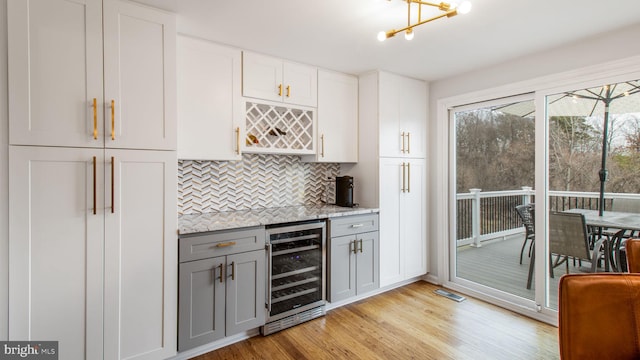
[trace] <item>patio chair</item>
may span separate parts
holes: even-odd
[[[535,224],[534,208],[533,204],[517,205],[515,209],[520,218],[525,229],[525,237],[521,248],[520,259],[520,264],[522,264],[524,250],[528,242],[530,241],[528,253],[529,257],[531,257],[531,254],[534,243],[535,237],[535,233],[534,222]]]
[[[640,299],[637,295],[640,290],[640,274],[606,273],[596,274],[571,274],[562,276],[559,283],[558,327],[560,356],[561,360],[606,359],[640,359],[640,334],[637,330],[640,326]]]
[[[549,241],[550,251],[549,255],[550,263],[550,276],[554,278],[554,268],[564,263],[566,266],[566,273],[569,273],[569,258],[581,260],[583,259],[591,262],[590,272],[596,271],[599,258],[604,255],[601,252],[604,245],[603,240],[598,241],[592,250],[590,250],[589,241],[589,236],[586,225],[584,215],[577,213],[562,213],[552,212],[549,217]],[[555,262],[553,260],[553,253],[557,256]]]

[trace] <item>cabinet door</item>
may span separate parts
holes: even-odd
[[[317,68],[311,66],[288,62],[283,62],[283,101],[287,103],[315,107],[317,106]]]
[[[426,234],[425,222],[426,223],[425,160],[418,159],[414,160],[405,160],[409,167],[404,168],[406,172],[405,176],[407,181],[405,192],[401,193],[400,210],[400,235],[403,257],[405,278],[409,278],[426,274],[427,265]]]
[[[227,256],[226,273],[226,335],[229,336],[239,332],[259,327],[265,324],[266,312],[265,305],[266,301],[265,278],[266,269],[265,264],[265,259],[266,255],[265,250],[261,250],[231,255]]]
[[[401,252],[400,227],[400,215],[401,206],[400,199],[403,180],[403,176],[402,159],[390,158],[381,158],[379,170],[380,182],[380,200],[379,204],[380,208],[379,221],[380,253],[380,286],[382,287],[403,280],[403,266],[404,256]]]
[[[379,281],[378,270],[379,266],[378,243],[378,232],[370,232],[368,233],[357,234],[357,238],[358,246],[356,270],[356,293],[359,295],[379,288]]]
[[[397,157],[406,157],[423,158],[425,154],[425,139],[427,99],[427,85],[422,81],[387,73],[381,72],[378,79],[379,93],[379,114],[380,130],[379,134],[380,148],[380,156]]]
[[[330,239],[329,268],[330,266],[329,279],[329,293],[328,300],[331,302],[336,302],[356,295],[356,258],[355,249],[356,235],[348,235],[350,236],[333,237]]]
[[[221,46],[213,43],[179,35],[177,44],[178,90],[178,158],[201,160],[240,160],[240,141],[244,139],[241,133],[243,116],[241,100],[241,50]]]
[[[334,162],[345,163],[358,161],[358,79],[352,76],[323,70],[318,70],[318,77],[318,150],[317,162]]]
[[[175,45],[176,31],[174,15],[123,1],[112,0],[104,2],[104,26],[105,130],[105,143],[108,148],[175,150],[177,141],[176,130],[176,114]]]
[[[106,150],[106,169],[105,264],[105,359],[165,358],[174,355],[176,350],[177,288],[177,162],[175,152],[159,151]]]
[[[249,52],[243,52],[243,71],[242,75],[243,81],[243,96],[268,100],[277,101],[282,101],[282,97],[285,91],[284,85],[282,81],[283,77],[283,67],[282,60],[275,58]]]
[[[80,149],[10,146],[9,153],[9,223],[9,340],[59,340],[59,355],[65,359],[103,359],[103,254],[104,236],[103,168],[99,165],[103,162],[103,152],[96,149]]]
[[[225,256],[181,263],[179,267],[179,328],[178,351],[184,351],[223,338],[225,334]]]
[[[10,145],[39,145],[89,147],[103,147],[103,119],[101,110],[103,105],[102,58],[102,0],[79,0],[75,1],[59,0],[9,0],[7,4],[8,38],[9,99]]]

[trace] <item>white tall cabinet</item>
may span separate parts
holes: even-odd
[[[9,280],[9,340],[59,340],[59,357],[66,359],[164,359],[176,353],[177,283],[177,177],[175,102],[175,15],[121,1],[8,0],[9,134],[10,241]]]
[[[346,173],[355,177],[354,198],[364,207],[379,207],[380,287],[389,286],[427,273],[426,218],[426,171],[425,148],[427,113],[427,86],[425,82],[384,72],[375,72],[363,75],[359,79],[359,139],[360,162],[349,168],[345,168]]]

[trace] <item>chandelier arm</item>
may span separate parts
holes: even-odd
[[[387,38],[391,37],[397,34],[413,28],[420,25],[436,20],[443,17],[449,17],[453,16],[457,14],[455,10],[450,11],[422,21],[416,23],[405,27],[400,29],[387,32]]]

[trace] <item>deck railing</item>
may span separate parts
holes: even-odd
[[[506,237],[525,231],[514,208],[519,205],[535,202],[534,191],[531,187],[523,187],[519,190],[483,192],[479,189],[470,189],[470,193],[458,193],[457,198],[457,222],[456,237],[458,246],[469,245],[480,247],[482,242]],[[549,208],[553,211],[561,211],[573,208],[598,209],[599,192],[549,191]],[[640,194],[605,193],[605,210],[610,209],[615,199],[622,198],[640,200]]]

